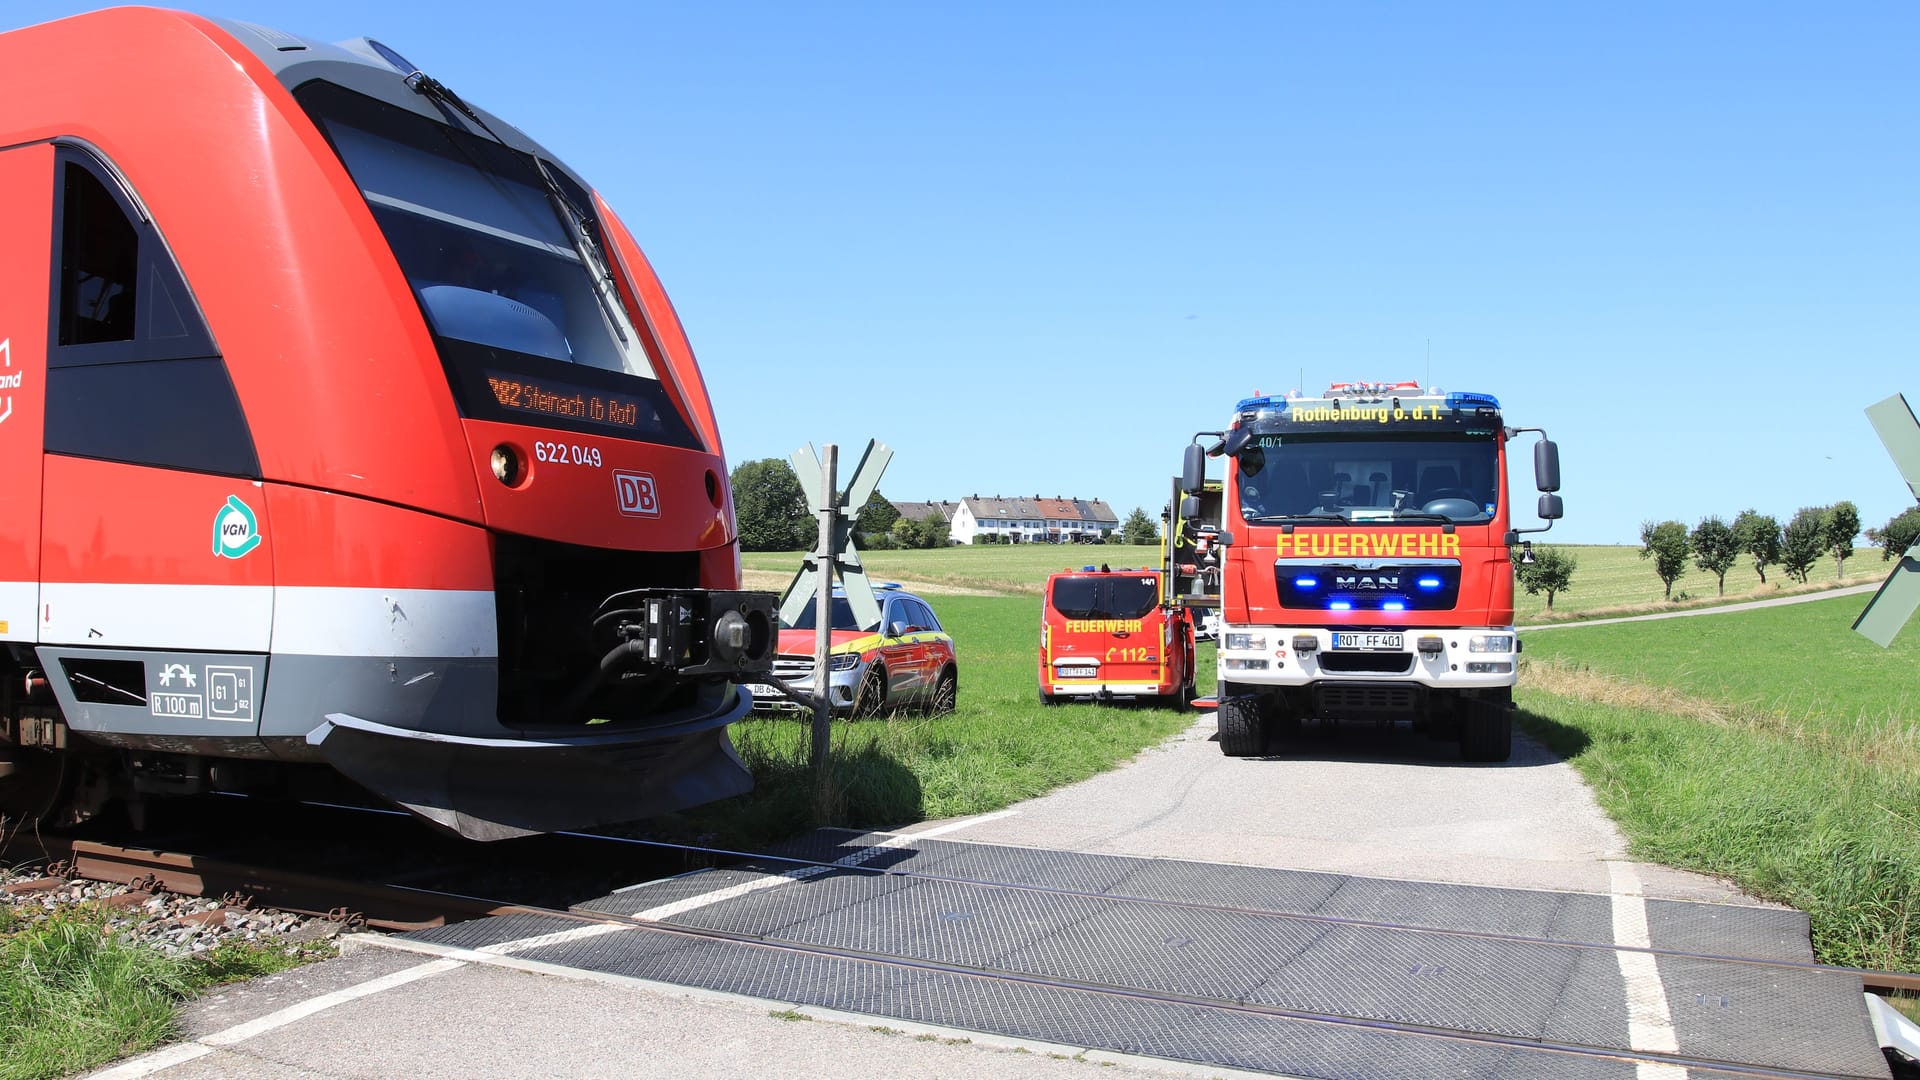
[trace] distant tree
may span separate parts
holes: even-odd
[[[1657,575],[1665,587],[1665,595],[1671,599],[1673,582],[1684,574],[1690,545],[1686,525],[1670,520],[1662,522],[1645,521],[1642,525],[1641,536],[1643,546],[1639,553],[1642,558],[1653,558]]]
[[[1851,501],[1843,500],[1830,506],[1822,517],[1822,537],[1825,549],[1835,559],[1837,579],[1843,577],[1843,562],[1854,553],[1853,542],[1860,532],[1860,521],[1857,507]]]
[[[1157,525],[1142,508],[1136,507],[1121,526],[1122,543],[1144,545],[1152,545],[1160,542],[1160,533]]]
[[[1826,550],[1824,521],[1828,507],[1806,507],[1800,509],[1783,529],[1780,564],[1789,576],[1804,584],[1808,579],[1808,573]]]
[[[901,515],[889,500],[876,488],[859,511],[854,524],[854,529],[858,543],[867,544],[873,539],[886,535]]]
[[[1737,516],[1732,526],[1737,546],[1741,552],[1751,557],[1762,584],[1766,582],[1765,568],[1777,564],[1781,561],[1782,531],[1777,520],[1770,515],[1762,515],[1752,509],[1746,509]]]
[[[901,547],[912,549],[927,549],[947,546],[950,538],[950,525],[938,511],[932,511],[918,520],[901,516],[893,525],[893,535]]]
[[[1689,537],[1697,568],[1716,575],[1719,595],[1724,596],[1724,576],[1736,563],[1741,553],[1734,531],[1718,517],[1710,515],[1700,521]]]
[[[920,532],[927,548],[945,547],[949,545],[951,533],[950,524],[941,513],[935,511],[922,518]]]
[[[1890,519],[1882,529],[1868,528],[1865,533],[1870,543],[1882,548],[1884,562],[1902,554],[1920,540],[1920,505],[1905,511]]]
[[[1515,579],[1530,596],[1545,593],[1547,610],[1551,611],[1556,593],[1570,590],[1572,576],[1577,568],[1577,558],[1570,552],[1560,547],[1544,546],[1534,550],[1534,562],[1522,563],[1517,556],[1513,561]]]
[[[815,543],[818,528],[809,514],[804,492],[794,471],[786,461],[775,457],[742,463],[731,473],[731,483],[742,549],[748,551],[792,551],[810,549]]]

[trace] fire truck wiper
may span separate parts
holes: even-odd
[[[1350,520],[1345,515],[1325,512],[1308,512],[1310,513],[1257,515],[1246,518],[1247,521],[1255,523],[1280,523],[1296,521],[1329,521],[1346,523]]]

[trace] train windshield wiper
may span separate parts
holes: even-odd
[[[594,219],[584,208],[577,206],[539,154],[529,154],[549,199],[566,225],[577,255],[593,279],[594,292],[613,331],[623,345],[628,343],[609,261],[593,223]],[[503,147],[508,145],[469,105],[447,86],[404,61],[398,54],[373,41],[373,46],[398,68],[411,71],[403,80],[411,90],[461,114]]]

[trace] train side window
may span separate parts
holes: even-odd
[[[62,146],[56,158],[53,273],[45,430],[47,452],[151,466],[259,478],[258,455],[227,369],[181,271],[154,223],[141,214],[104,167],[80,148]]]
[[[68,162],[63,179],[64,213],[62,220],[58,344],[67,345],[133,340],[138,244],[138,233],[101,181],[86,169]]]

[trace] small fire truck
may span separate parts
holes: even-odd
[[[1512,550],[1522,533],[1543,531],[1562,515],[1557,449],[1542,429],[1504,427],[1498,399],[1485,393],[1450,393],[1405,383],[1336,383],[1321,397],[1261,396],[1240,401],[1227,431],[1198,433],[1185,451],[1178,518],[1184,531],[1202,512],[1207,457],[1224,458],[1219,527],[1210,538],[1221,549],[1218,696],[1196,703],[1217,709],[1220,746],[1230,757],[1259,754],[1272,736],[1297,730],[1302,720],[1408,721],[1437,737],[1456,738],[1465,761],[1502,761],[1510,755],[1512,695],[1520,646],[1513,623]],[[1510,527],[1505,447],[1529,430],[1540,436],[1533,446],[1540,529]]]
[[[1038,681],[1040,702],[1049,705],[1071,699],[1155,698],[1181,708],[1192,700],[1196,682],[1194,625],[1185,607],[1162,604],[1162,571],[1155,569],[1116,569],[1088,567],[1053,574],[1047,579],[1041,614]]]

